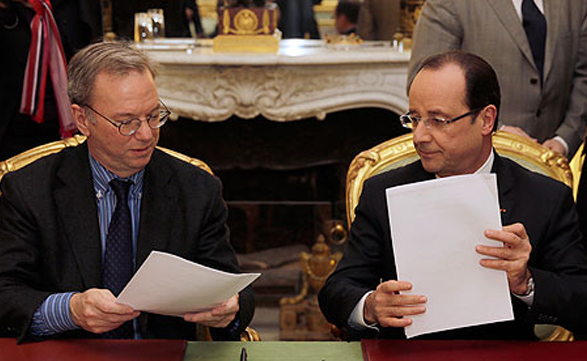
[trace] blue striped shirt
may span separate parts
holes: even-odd
[[[52,294],[39,306],[33,316],[30,333],[35,336],[45,336],[79,328],[72,320],[69,307],[70,300],[74,292]],[[98,215],[102,253],[103,259],[108,228],[113,213],[116,206],[116,195],[109,185],[110,181],[118,177],[98,163],[93,157],[89,155]],[[133,257],[136,263],[136,247],[139,227],[141,199],[143,187],[144,169],[128,178],[134,183],[130,186],[128,203],[131,213],[133,252]],[[135,338],[139,338],[135,319]]]

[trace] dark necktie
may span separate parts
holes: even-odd
[[[535,63],[539,72],[541,83],[543,79],[543,73],[545,50],[546,33],[547,27],[545,16],[540,11],[534,2],[534,0],[523,0],[522,7],[523,26],[526,33]]]
[[[132,234],[130,209],[128,205],[128,193],[132,182],[114,179],[109,183],[116,195],[117,200],[116,207],[112,216],[108,230],[105,247],[103,269],[103,286],[108,289],[117,297],[124,287],[132,277],[133,269]],[[118,328],[104,334],[104,338],[133,338],[133,333],[132,320],[122,325]]]

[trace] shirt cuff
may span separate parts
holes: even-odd
[[[528,295],[522,296],[514,294],[513,295],[524,302],[526,305],[530,307],[532,305],[534,297],[534,292],[532,292]]]
[[[71,298],[76,292],[69,292],[67,293],[59,293],[48,296],[42,304],[38,307],[33,316],[30,332],[32,336],[46,336],[81,328],[75,324],[71,316],[69,306]]]
[[[350,316],[349,315],[348,323],[351,328],[358,330],[371,329],[379,331],[378,327],[375,326],[378,324],[367,324],[364,319],[364,306],[367,298],[369,294],[373,293],[375,291],[369,291],[362,297],[354,308]]]
[[[535,290],[534,280],[532,276],[531,275],[528,281],[528,289],[529,293],[523,295],[519,295],[512,292],[513,295],[517,298],[524,302],[528,307],[531,307],[532,303],[533,303]]]
[[[565,150],[563,156],[567,156],[569,153],[569,148],[568,144],[562,137],[558,135],[552,138],[557,141],[562,145]]]

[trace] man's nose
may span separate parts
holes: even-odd
[[[154,137],[153,132],[157,130],[155,130],[150,127],[147,121],[141,121],[141,123],[139,128],[134,134],[137,139],[142,140],[149,140]]]
[[[421,121],[417,123],[418,124],[414,126],[412,130],[413,134],[413,140],[415,144],[423,142],[427,142],[431,140],[430,130],[426,125],[427,120],[423,119],[421,119]]]

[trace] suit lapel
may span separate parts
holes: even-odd
[[[556,52],[557,40],[561,33],[559,29],[562,15],[566,9],[563,9],[563,4],[556,1],[552,1],[544,0],[544,9],[547,26],[547,34],[545,48],[544,76],[543,83],[545,84],[553,63],[553,58],[557,55]]]
[[[166,250],[169,240],[170,229],[172,225],[172,205],[177,204],[178,197],[176,188],[172,186],[171,180],[174,175],[167,165],[162,160],[163,155],[157,149],[153,155],[151,161],[145,170],[145,174],[141,205],[140,224],[137,245],[137,258],[136,260],[137,268],[144,262],[152,250]]]
[[[491,173],[495,173],[497,177],[499,199],[499,203],[501,210],[502,225],[510,224],[510,215],[514,205],[514,201],[512,197],[512,190],[514,186],[514,179],[509,174],[509,167],[497,153],[495,153],[495,158]]]
[[[70,245],[86,288],[101,286],[101,252],[100,233],[97,214],[97,208],[94,196],[93,187],[89,162],[87,145],[84,143],[64,156],[62,168],[57,171],[57,180],[54,192],[54,196],[60,225],[64,230],[67,241]]]
[[[534,62],[529,43],[521,21],[514,8],[511,0],[487,0],[501,22],[519,48],[520,50],[533,67],[538,71]],[[499,47],[499,44],[495,45]],[[548,48],[546,48],[547,52]]]
[[[421,160],[418,160],[417,166],[414,170],[412,181],[410,181],[410,183],[414,183],[422,181],[431,180],[436,178],[436,175],[432,173],[427,172],[423,167]]]

